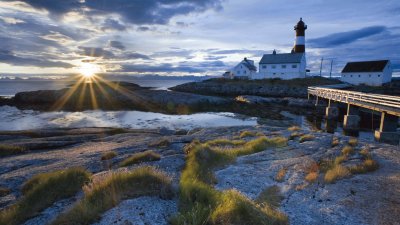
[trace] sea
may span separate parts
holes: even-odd
[[[130,110],[124,111],[89,110],[80,112],[66,112],[62,111],[52,112],[43,112],[32,110],[20,110],[15,107],[5,106],[0,106],[0,130],[4,131],[9,130],[22,130],[52,128],[70,128],[93,127],[116,127],[136,129],[148,128],[149,129],[155,129],[164,127],[168,129],[192,129],[202,127],[241,126],[253,126],[258,124],[256,117],[248,117],[229,112],[222,112],[198,113],[190,115],[168,115],[159,113],[135,111]],[[26,79],[0,79],[0,96],[7,97],[13,97],[16,93],[25,91],[46,90],[55,90],[64,88],[71,84],[71,81],[61,80],[62,79],[46,80],[42,79],[38,80]],[[139,79],[134,81],[130,80],[129,81],[144,87],[149,87],[159,90],[168,90],[168,88],[181,84],[194,81],[190,79],[187,80],[183,79],[162,79],[158,80],[150,79]]]

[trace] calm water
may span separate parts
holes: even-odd
[[[71,82],[70,81],[60,80],[10,80],[0,79],[0,96],[5,96],[10,97],[15,95],[16,93],[25,91],[48,90],[56,90],[64,88],[68,86]],[[160,89],[164,90],[170,87],[189,82],[194,80],[133,80],[128,82],[133,82],[141,86],[146,87],[153,87],[156,89]]]

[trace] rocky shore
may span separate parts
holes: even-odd
[[[23,152],[0,158],[0,187],[10,191],[0,196],[0,207],[4,209],[22,198],[21,186],[34,175],[74,167],[82,167],[93,173],[93,181],[106,175],[111,172],[128,171],[144,165],[154,166],[171,177],[176,196],[165,200],[156,196],[144,196],[125,200],[103,214],[96,224],[168,224],[171,217],[177,214],[179,202],[178,196],[180,176],[186,162],[185,147],[194,140],[201,142],[222,139],[234,140],[245,142],[253,140],[260,136],[269,138],[284,137],[288,139],[287,146],[278,148],[268,148],[255,153],[238,157],[233,163],[215,170],[215,188],[219,190],[235,189],[251,200],[255,200],[260,193],[268,187],[277,186],[282,199],[277,209],[287,216],[290,224],[398,224],[397,216],[400,212],[400,172],[400,151],[399,147],[359,139],[356,143],[345,136],[305,130],[266,126],[236,127],[206,128],[190,130],[170,130],[166,129],[144,130],[135,130],[103,128],[62,129],[37,131],[1,132],[0,137],[0,145],[14,145],[25,146]],[[324,182],[324,173],[321,166],[316,178],[311,182],[306,180],[312,167],[322,161],[340,156],[343,148],[351,143],[354,150],[342,164],[349,167],[362,162],[361,150],[368,149],[370,157],[378,163],[379,167],[376,171],[349,175],[332,183]],[[84,195],[80,191],[76,196],[58,201],[28,220],[24,224],[47,224],[54,220],[60,213],[68,209]],[[119,167],[120,163],[128,157],[136,153],[145,151],[150,149],[160,155],[160,160],[135,164],[127,167]],[[101,160],[102,155],[111,151],[117,155],[108,161]]]

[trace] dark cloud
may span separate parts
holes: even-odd
[[[142,32],[147,31],[151,30],[150,29],[149,27],[145,26],[141,26],[136,29],[139,31],[144,31]]]
[[[47,67],[53,67],[70,68],[74,67],[73,65],[68,63],[57,61],[53,61],[37,58],[31,58],[21,57],[14,54],[13,52],[5,50],[0,50],[0,62],[12,65],[19,66],[26,66]]]
[[[201,68],[195,68],[191,66],[175,66],[171,64],[167,63],[163,64],[157,65],[137,64],[122,65],[120,70],[115,72],[128,72],[147,73],[145,72],[154,73],[171,73],[175,72],[194,73],[200,73],[205,72],[205,70]]]
[[[143,1],[121,0],[109,0],[105,1],[93,0],[87,0],[83,1],[79,0],[65,0],[61,1],[47,0],[25,0],[25,2],[38,9],[45,9],[54,15],[59,16],[69,12],[79,12],[86,8],[86,14],[90,15],[118,14],[131,23],[136,24],[166,24],[173,17],[177,15],[186,15],[193,12],[202,12],[208,9],[221,9],[221,0],[149,0]]]
[[[151,58],[149,56],[142,54],[134,52],[130,53],[129,53],[124,56],[124,58],[128,59],[128,60],[132,59],[136,59],[151,60]]]
[[[226,58],[228,56],[215,56],[209,55],[203,58],[206,60],[218,60]]]
[[[126,49],[125,48],[125,47],[122,42],[118,41],[110,41],[109,44],[110,47],[122,50]]]
[[[366,27],[358,30],[336,33],[326,36],[314,39],[311,39],[307,42],[309,43],[311,47],[320,48],[327,48],[345,44],[348,44],[356,41],[363,38],[369,37],[374,35],[379,34],[387,30],[388,29],[384,26],[373,26],[369,27]]]
[[[115,58],[115,56],[112,52],[102,49],[104,48],[94,47],[87,47],[79,46],[78,49],[81,50],[77,53],[84,56],[99,57],[101,57],[106,59]]]
[[[101,30],[106,31],[125,31],[127,28],[127,26],[126,26],[119,21],[118,20],[110,19],[106,19],[102,25]]]

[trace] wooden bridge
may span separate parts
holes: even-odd
[[[358,129],[360,117],[358,115],[358,108],[364,108],[380,112],[381,114],[381,121],[379,130],[375,131],[375,139],[399,144],[399,134],[397,133],[398,121],[398,117],[400,117],[400,97],[387,95],[373,94],[351,91],[341,90],[330,87],[308,87],[308,96],[310,100],[315,95],[315,105],[318,106],[320,99],[325,99],[329,101],[325,111],[325,116],[329,119],[334,118],[338,116],[338,109],[334,104],[341,103],[347,104],[347,115],[345,115],[343,127],[345,129],[349,129],[353,130]]]

